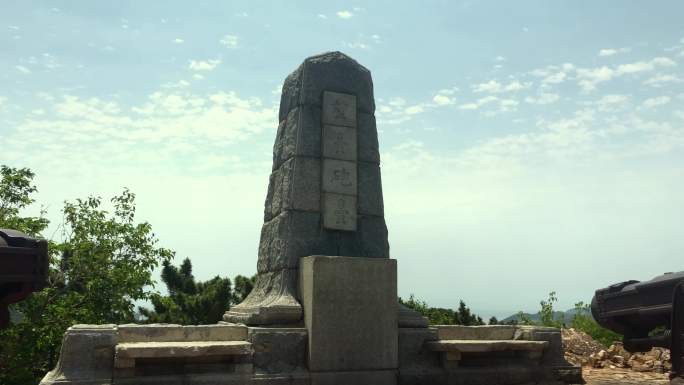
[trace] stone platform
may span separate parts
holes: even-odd
[[[582,383],[580,368],[571,366],[563,360],[559,329],[527,326],[438,326],[427,328],[397,328],[397,368],[378,370],[315,371],[310,369],[307,328],[265,328],[223,323],[216,325],[183,326],[162,324],[142,325],[75,325],[66,332],[60,358],[56,368],[45,376],[41,385],[64,384],[94,385],[131,384],[297,384],[305,385],[336,384],[372,385],[393,384],[469,385],[566,384]],[[448,354],[459,357],[457,366],[444,357]]]

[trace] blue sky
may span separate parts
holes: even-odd
[[[548,291],[557,290],[561,309],[591,298],[593,290],[626,279],[648,279],[663,272],[683,270],[684,167],[684,3],[676,1],[479,2],[475,1],[274,2],[168,2],[4,1],[0,15],[0,163],[35,170],[39,202],[46,205],[53,223],[60,223],[62,202],[91,194],[110,197],[127,187],[137,194],[139,219],[151,222],[162,244],[177,251],[178,258],[192,257],[198,278],[254,273],[282,80],[308,56],[335,49],[347,53],[371,70],[374,79],[386,212],[392,257],[398,259],[400,296],[412,293],[434,305],[454,308],[462,298],[479,314],[503,316],[521,310],[535,310]]]

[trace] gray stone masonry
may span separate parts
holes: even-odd
[[[396,261],[388,259],[319,256],[303,257],[300,263],[300,290],[304,308],[304,321],[308,334],[308,367],[311,372],[332,371],[394,370],[398,368],[398,338],[396,288]]]
[[[296,289],[299,258],[310,255],[342,255],[350,257],[390,258],[383,204],[378,141],[374,112],[373,86],[370,72],[354,60],[338,51],[309,57],[285,80],[281,97],[279,124],[273,149],[273,166],[265,201],[264,218],[258,251],[257,276],[254,289],[245,301],[226,312],[223,320],[251,325],[291,325],[302,322],[302,309]]]

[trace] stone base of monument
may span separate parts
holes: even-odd
[[[326,385],[333,384],[376,385],[413,384],[452,385],[582,384],[581,368],[571,366],[564,360],[559,329],[525,326],[441,326],[409,328],[399,327],[396,293],[396,261],[388,259],[313,256],[300,259],[299,294],[302,299],[303,327],[250,327],[222,322],[216,325],[185,326],[162,324],[140,325],[75,325],[66,331],[58,366],[45,376],[41,384],[107,385],[112,384],[277,384]]]

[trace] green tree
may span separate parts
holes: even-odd
[[[22,319],[0,333],[0,383],[6,385],[37,383],[40,378],[55,365],[64,331],[74,323],[120,323],[133,321],[134,301],[148,299],[150,292],[146,289],[153,284],[151,273],[157,265],[173,257],[172,251],[156,246],[157,241],[149,223],[134,223],[135,195],[125,189],[122,194],[111,199],[113,214],[103,210],[101,198],[90,197],[84,200],[79,199],[74,203],[64,202],[63,242],[50,245],[50,268],[47,288],[12,306]],[[32,183],[34,174],[26,169],[15,169],[3,166],[0,184],[0,227],[14,228],[36,236],[47,227],[48,221],[42,218],[22,217],[19,211],[34,202],[30,195],[37,190]]]
[[[488,324],[491,325],[498,325],[499,323],[497,317],[493,316],[489,318]]]
[[[559,328],[563,327],[564,322],[564,318],[558,319],[555,316],[554,309],[554,305],[557,301],[556,291],[549,292],[548,299],[540,301],[541,309],[539,313],[540,315],[541,324],[544,326],[555,327]]]
[[[230,279],[217,276],[207,281],[197,283],[192,273],[192,262],[186,257],[178,268],[166,261],[162,270],[162,281],[167,285],[168,295],[153,294],[150,298],[154,311],[140,306],[139,311],[146,322],[157,323],[200,324],[211,324],[220,321],[224,313],[231,305],[241,302],[253,286],[254,277],[250,279],[239,275],[235,277],[235,289],[232,291],[232,284]]]
[[[411,294],[408,300],[404,300],[400,297],[398,302],[418,312],[422,315],[428,318],[430,324],[437,325],[483,325],[484,323],[480,316],[472,314],[470,310],[462,300],[459,302],[459,309],[455,311],[451,309],[438,308],[430,307],[425,301],[417,300],[413,294]]]

